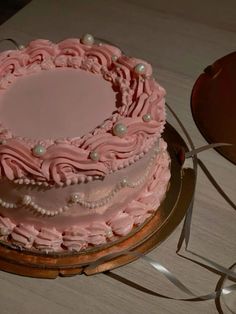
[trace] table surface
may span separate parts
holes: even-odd
[[[90,33],[113,42],[122,47],[127,54],[146,59],[153,65],[155,78],[167,89],[167,100],[180,117],[191,136],[196,147],[206,144],[192,119],[190,107],[190,97],[193,84],[204,68],[215,60],[235,50],[236,44],[236,0],[217,0],[197,1],[181,0],[174,6],[172,1],[160,0],[130,0],[126,1],[104,0],[97,1],[67,0],[34,0],[0,27],[0,38],[11,37],[23,44],[35,38],[45,38],[56,41],[69,37],[78,37],[84,33]],[[187,297],[167,280],[143,261],[139,260],[133,263],[112,271],[116,278],[103,274],[92,276],[80,276],[51,280],[28,278],[6,273],[0,271],[0,291],[1,313],[37,314],[46,313],[68,314],[77,313],[150,313],[199,313],[217,313],[214,301],[196,302],[188,302],[169,300],[142,292],[122,282],[124,278],[157,292],[178,298]],[[234,263],[236,258],[235,242],[236,238],[236,213],[217,192],[200,169],[196,190],[196,194],[189,248],[195,253],[214,261],[223,266],[228,267]],[[175,252],[181,229],[182,223],[167,240],[149,254],[172,272],[195,293],[201,295],[213,291],[220,277],[216,274],[188,260],[177,256]],[[231,199],[235,200],[236,167],[213,150],[208,150],[199,156]],[[179,129],[169,112],[167,120]],[[183,251],[185,256],[201,261],[198,257]],[[9,44],[3,43],[0,49],[9,48]]]

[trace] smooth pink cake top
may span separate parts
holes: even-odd
[[[82,182],[97,175],[103,177],[107,174],[132,164],[151,148],[156,140],[160,137],[163,130],[165,121],[164,98],[165,92],[163,88],[159,86],[151,75],[153,70],[150,65],[144,61],[123,55],[119,49],[113,46],[105,44],[99,45],[84,42],[78,39],[68,39],[56,44],[46,40],[38,40],[31,42],[25,49],[2,52],[0,56],[0,177],[5,177],[16,182],[42,182],[52,185],[56,183],[60,185]]]
[[[13,133],[23,137],[29,137],[36,140],[41,139],[54,138],[52,139],[82,136],[90,132],[95,126],[99,125],[104,118],[108,118],[116,108],[116,95],[112,88],[111,83],[103,79],[101,75],[96,75],[79,69],[75,70],[70,68],[59,68],[49,71],[41,71],[34,74],[28,75],[16,80],[1,94],[0,103],[0,113],[1,121],[5,126],[10,126]]]

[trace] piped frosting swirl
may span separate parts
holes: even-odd
[[[97,45],[86,45],[78,39],[67,39],[57,44],[53,43],[47,40],[37,40],[30,42],[27,47],[19,51],[7,51],[0,54],[0,91],[6,89],[15,80],[22,76],[43,71],[48,71],[58,68],[67,68],[79,69],[102,75],[103,79],[111,82],[112,86],[120,95],[120,102],[116,110],[107,120],[103,121],[90,132],[81,137],[61,140],[57,139],[45,139],[37,141],[27,138],[22,138],[14,134],[6,126],[0,125],[0,179],[5,177],[12,181],[28,180],[52,185],[56,184],[61,185],[83,182],[88,178],[103,177],[110,173],[134,163],[138,159],[137,157],[147,152],[153,145],[156,139],[160,137],[163,130],[165,121],[164,98],[165,92],[163,88],[158,85],[152,76],[152,67],[143,60],[127,57],[116,47],[107,44]],[[125,133],[119,136],[113,132],[116,123],[125,126]],[[40,144],[46,152],[38,156],[34,154],[35,147]],[[99,156],[98,160],[90,159],[90,153],[95,151]],[[145,121],[144,115],[148,115],[152,118]],[[138,65],[142,72],[137,71]]]

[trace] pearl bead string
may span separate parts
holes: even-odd
[[[121,190],[127,187],[130,188],[135,188],[141,185],[145,182],[149,175],[152,167],[159,152],[159,148],[155,148],[153,156],[152,156],[144,174],[135,182],[129,182],[127,178],[123,178],[106,196],[98,200],[94,201],[87,201],[83,199],[80,198],[80,194],[78,193],[73,193],[71,196],[70,201],[70,205],[68,206],[72,206],[74,204],[78,204],[82,206],[83,207],[91,209],[95,209],[103,206],[110,202],[113,197]]]
[[[12,202],[7,202],[0,198],[0,206],[6,208],[17,208],[18,207],[17,204],[11,203]]]
[[[47,187],[52,186],[54,186],[48,183],[49,182],[36,181],[32,179],[22,178],[20,179],[16,179],[13,181],[15,184],[24,185],[35,185]]]
[[[67,204],[61,207],[56,210],[49,210],[42,207],[35,203],[30,195],[24,195],[22,198],[20,203],[13,203],[4,201],[0,197],[0,206],[7,208],[17,208],[22,205],[31,209],[41,215],[51,217],[59,215],[69,210],[70,207],[76,204],[78,204],[85,208],[91,209],[95,209],[103,206],[109,203],[119,191],[125,188],[135,188],[141,185],[145,182],[149,175],[152,167],[159,152],[159,148],[156,147],[144,174],[135,182],[130,182],[126,177],[121,180],[106,196],[98,200],[92,201],[87,201],[80,198],[80,193],[72,193],[67,203]]]
[[[31,196],[27,195],[25,195],[24,197],[23,195],[22,202],[21,200],[22,205],[26,206],[32,209],[38,213],[42,215],[49,216],[55,216],[61,214],[69,209],[70,208],[66,205],[62,207],[55,211],[51,211],[44,208],[38,205],[33,201]]]

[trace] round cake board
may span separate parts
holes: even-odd
[[[0,242],[0,269],[8,272],[31,277],[46,278],[55,278],[58,276],[71,276],[79,274],[91,275],[110,270],[129,263],[138,258],[138,255],[124,254],[128,251],[138,253],[145,254],[155,248],[171,234],[183,218],[191,202],[193,196],[195,181],[194,171],[190,168],[187,169],[183,168],[179,156],[179,152],[187,149],[185,142],[173,127],[167,123],[163,138],[168,142],[168,150],[171,157],[171,178],[168,191],[164,200],[154,215],[143,224],[135,229],[128,235],[108,244],[77,253],[72,252],[60,253],[37,253],[32,251],[22,250]],[[96,263],[100,259],[101,263]]]

